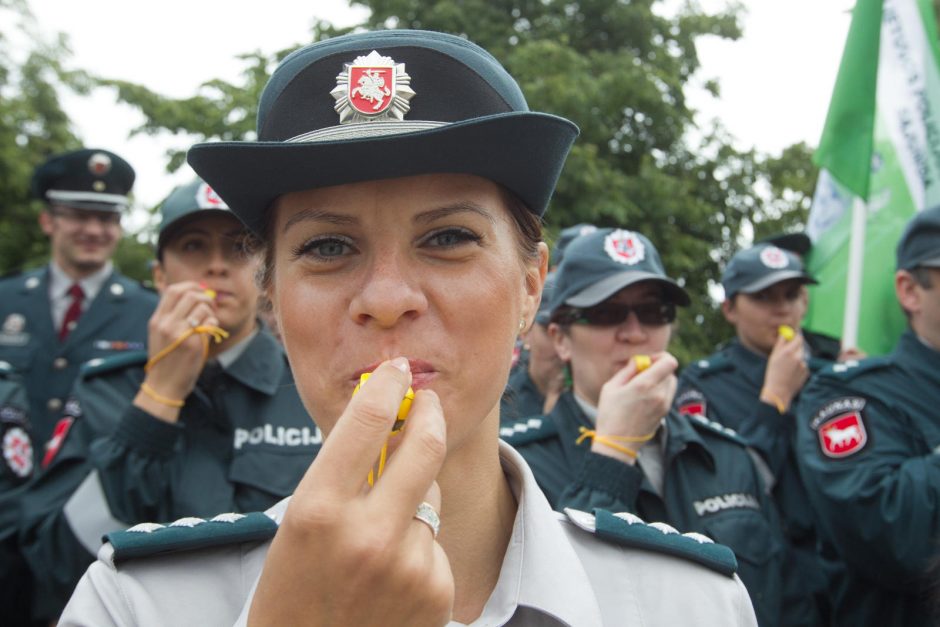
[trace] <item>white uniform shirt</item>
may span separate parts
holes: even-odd
[[[692,562],[653,551],[624,547],[601,539],[571,523],[563,514],[553,512],[522,457],[506,444],[500,443],[502,465],[518,501],[516,518],[496,588],[473,626],[506,625],[517,627],[627,625],[667,626],[678,625],[754,626],[757,622],[748,595],[738,576],[729,577]],[[244,625],[270,542],[240,544],[130,560],[113,565],[113,549],[106,543],[99,552],[98,559],[83,577],[59,622],[59,626],[156,625]],[[287,499],[267,511],[269,516],[279,521],[287,507]]]

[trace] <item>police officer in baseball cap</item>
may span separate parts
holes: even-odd
[[[143,616],[153,624],[251,623],[352,625],[549,622],[595,624],[623,622],[687,623],[707,614],[715,622],[754,623],[741,581],[691,564],[606,542],[597,534],[594,513],[578,517],[584,527],[558,521],[518,453],[498,439],[499,400],[507,381],[513,342],[534,318],[549,259],[539,224],[577,130],[570,121],[530,110],[518,85],[492,55],[461,37],[424,31],[394,30],[348,34],[304,47],[284,59],[265,88],[259,106],[258,141],[197,145],[188,159],[260,240],[265,264],[261,276],[275,311],[300,395],[326,436],[321,452],[291,497],[263,514],[154,530],[134,552],[140,558],[177,537],[184,551],[166,560],[122,559],[137,533],[113,534],[103,552],[117,557],[91,565],[62,620],[93,624],[107,616]],[[712,554],[716,546],[655,530],[657,540]],[[636,596],[600,583],[644,574]],[[675,586],[696,597],[692,602],[667,607],[659,601]],[[178,604],[183,572],[193,604]],[[620,538],[629,526],[600,516],[600,528],[610,521]],[[717,568],[714,553],[703,564]]]
[[[745,445],[730,431],[715,423],[697,420],[672,410],[677,360],[667,352],[677,308],[691,304],[687,292],[667,274],[654,244],[643,234],[624,229],[602,228],[572,241],[557,272],[549,331],[558,354],[570,370],[571,388],[563,393],[552,411],[540,418],[541,426],[524,429],[504,424],[505,438],[517,448],[532,468],[536,479],[556,509],[609,507],[669,523],[682,531],[705,533],[737,551],[739,572],[752,597],[761,625],[780,625],[781,603],[780,593],[782,534],[772,505]],[[723,502],[728,508],[705,515],[711,496],[723,494],[747,495]]]
[[[812,625],[824,622],[828,606],[826,584],[817,556],[813,518],[796,464],[792,445],[796,404],[800,391],[811,373],[829,364],[835,355],[815,355],[800,330],[808,302],[806,286],[817,281],[807,273],[799,256],[791,251],[766,242],[735,253],[720,278],[725,294],[721,312],[735,328],[736,337],[714,354],[689,364],[680,377],[676,401],[680,413],[703,415],[736,429],[764,458],[770,471],[773,495],[787,532],[788,554],[785,570],[785,606],[791,623]]]
[[[92,561],[103,534],[155,518],[160,520],[266,509],[291,492],[319,449],[322,436],[301,403],[282,347],[257,320],[258,289],[254,279],[257,263],[244,249],[245,227],[211,188],[199,178],[176,188],[160,206],[161,215],[153,279],[162,296],[151,320],[147,347],[86,365],[71,395],[65,416],[79,422],[47,458],[45,472],[23,497],[22,545],[40,591],[35,617],[50,621],[58,616],[82,573]]]
[[[810,499],[815,509],[827,566],[833,570],[833,626],[866,624],[895,626],[936,624],[936,574],[930,570],[939,555],[937,541],[940,531],[936,505],[940,499],[940,465],[937,453],[937,408],[940,403],[940,206],[919,212],[908,224],[896,248],[895,294],[910,323],[890,355],[830,366],[813,377],[801,395],[798,420],[797,453]]]

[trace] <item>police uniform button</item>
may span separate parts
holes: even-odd
[[[28,278],[25,282],[25,287],[28,289],[34,289],[39,286],[40,280],[38,277],[33,276]]]
[[[124,287],[117,283],[113,283],[109,288],[111,293],[116,296],[121,296],[124,292]]]
[[[61,399],[57,398],[50,398],[47,403],[47,408],[51,411],[57,411],[61,409],[63,404]]]
[[[63,357],[59,357],[53,360],[53,368],[57,370],[61,370],[65,368],[69,365],[67,359]]]

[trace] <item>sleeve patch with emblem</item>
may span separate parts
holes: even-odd
[[[816,430],[822,454],[829,458],[838,459],[847,457],[859,452],[865,447],[868,441],[868,436],[864,421],[862,410],[866,404],[866,399],[859,397],[848,397],[834,400],[828,403],[819,410],[811,421],[811,427]]]
[[[707,404],[705,396],[698,389],[688,389],[679,394],[676,401],[677,412],[682,415],[695,415],[706,416]]]
[[[31,439],[28,433],[20,426],[12,426],[3,432],[2,445],[4,461],[15,476],[21,479],[29,477],[33,470],[33,448]]]

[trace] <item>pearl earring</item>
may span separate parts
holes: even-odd
[[[520,332],[524,330],[526,326],[526,322],[525,318],[521,318],[519,322],[519,330]]]

